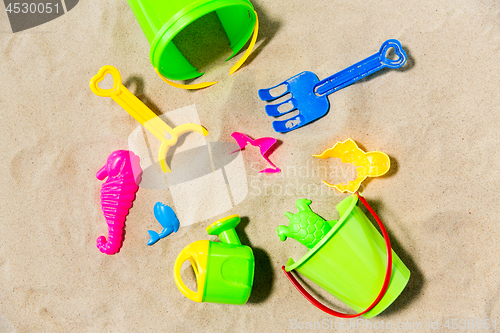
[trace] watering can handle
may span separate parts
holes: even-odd
[[[200,286],[198,283],[198,292],[195,292],[188,288],[184,283],[181,276],[181,266],[185,261],[189,260],[194,271],[197,279],[197,281],[200,277],[200,273],[198,270],[198,266],[196,261],[193,256],[189,251],[183,250],[176,259],[174,267],[174,276],[175,282],[179,290],[188,298],[194,301],[198,302],[202,302],[202,291],[200,290]]]
[[[361,195],[357,191],[356,193],[359,199],[372,215],[375,219],[381,230],[386,244],[387,256],[387,265],[384,283],[378,296],[375,300],[367,309],[360,313],[354,314],[347,314],[336,311],[322,304],[309,293],[302,286],[291,273],[286,271],[283,265],[282,269],[290,281],[303,296],[312,304],[321,310],[331,315],[342,318],[352,318],[360,316],[366,313],[372,309],[378,304],[385,294],[389,285],[390,280],[392,273],[392,250],[388,234],[381,220],[375,212]]]

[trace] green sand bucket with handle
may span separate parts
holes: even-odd
[[[252,5],[249,0],[127,0],[134,14],[150,44],[150,59],[153,66],[162,76],[174,80],[184,80],[193,79],[202,75],[185,57],[173,42],[174,37],[194,21],[208,14],[215,12],[229,40],[233,53],[229,59],[233,56],[244,46],[251,36],[256,22],[256,14]],[[202,31],[198,33],[205,33],[209,39],[210,31]]]
[[[327,313],[338,317],[351,318],[362,315],[366,318],[371,318],[382,312],[398,297],[405,287],[410,277],[410,272],[391,247],[387,233],[380,219],[362,196],[357,193],[346,198],[336,206],[340,216],[339,221],[325,221],[297,201],[297,206],[304,209],[296,214],[286,213],[291,222],[289,227],[278,226],[278,233],[283,241],[287,237],[294,237],[303,243],[306,235],[309,242],[314,236],[307,236],[308,230],[320,235],[319,231],[313,231],[311,220],[315,226],[321,225],[323,231],[325,222],[329,224],[329,231],[316,242],[311,243],[308,253],[296,262],[291,257],[283,268],[286,275],[303,296],[318,308]],[[356,314],[346,314],[335,311],[320,303],[303,288],[291,273],[293,269],[324,289],[357,312]],[[383,237],[377,230],[358,206],[358,198],[374,217],[383,233]],[[310,204],[310,200],[305,203]],[[298,215],[294,220],[294,215]]]

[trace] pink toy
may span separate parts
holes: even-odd
[[[259,147],[263,158],[273,167],[271,168],[267,168],[259,172],[261,173],[279,173],[281,170],[277,167],[269,160],[268,155],[274,150],[269,150],[277,141],[275,138],[265,137],[254,140],[242,133],[234,132],[231,136],[235,139],[241,149],[245,148],[247,144],[254,146]]]
[[[103,253],[110,255],[117,253],[121,247],[123,239],[123,232],[125,220],[134,199],[140,180],[140,176],[142,172],[139,162],[139,157],[130,151],[124,150],[118,150],[110,154],[105,165],[96,174],[97,179],[103,180],[107,177],[106,182],[102,185],[101,194],[101,203],[104,216],[108,225],[108,240],[103,236],[97,237],[97,248]]]

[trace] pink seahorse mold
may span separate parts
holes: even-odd
[[[105,165],[96,174],[97,179],[102,180],[107,178],[101,189],[101,200],[102,210],[108,226],[108,239],[103,236],[97,237],[97,248],[103,253],[110,255],[117,253],[121,247],[123,239],[123,232],[125,220],[137,192],[142,171],[139,162],[139,157],[130,151],[124,150],[118,150],[110,154]]]

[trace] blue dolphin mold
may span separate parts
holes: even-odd
[[[160,202],[157,202],[154,207],[154,213],[155,217],[160,224],[163,228],[160,234],[152,230],[148,230],[150,238],[147,244],[149,246],[155,244],[159,240],[168,236],[173,232],[177,232],[179,228],[180,223],[175,213],[171,207]]]

